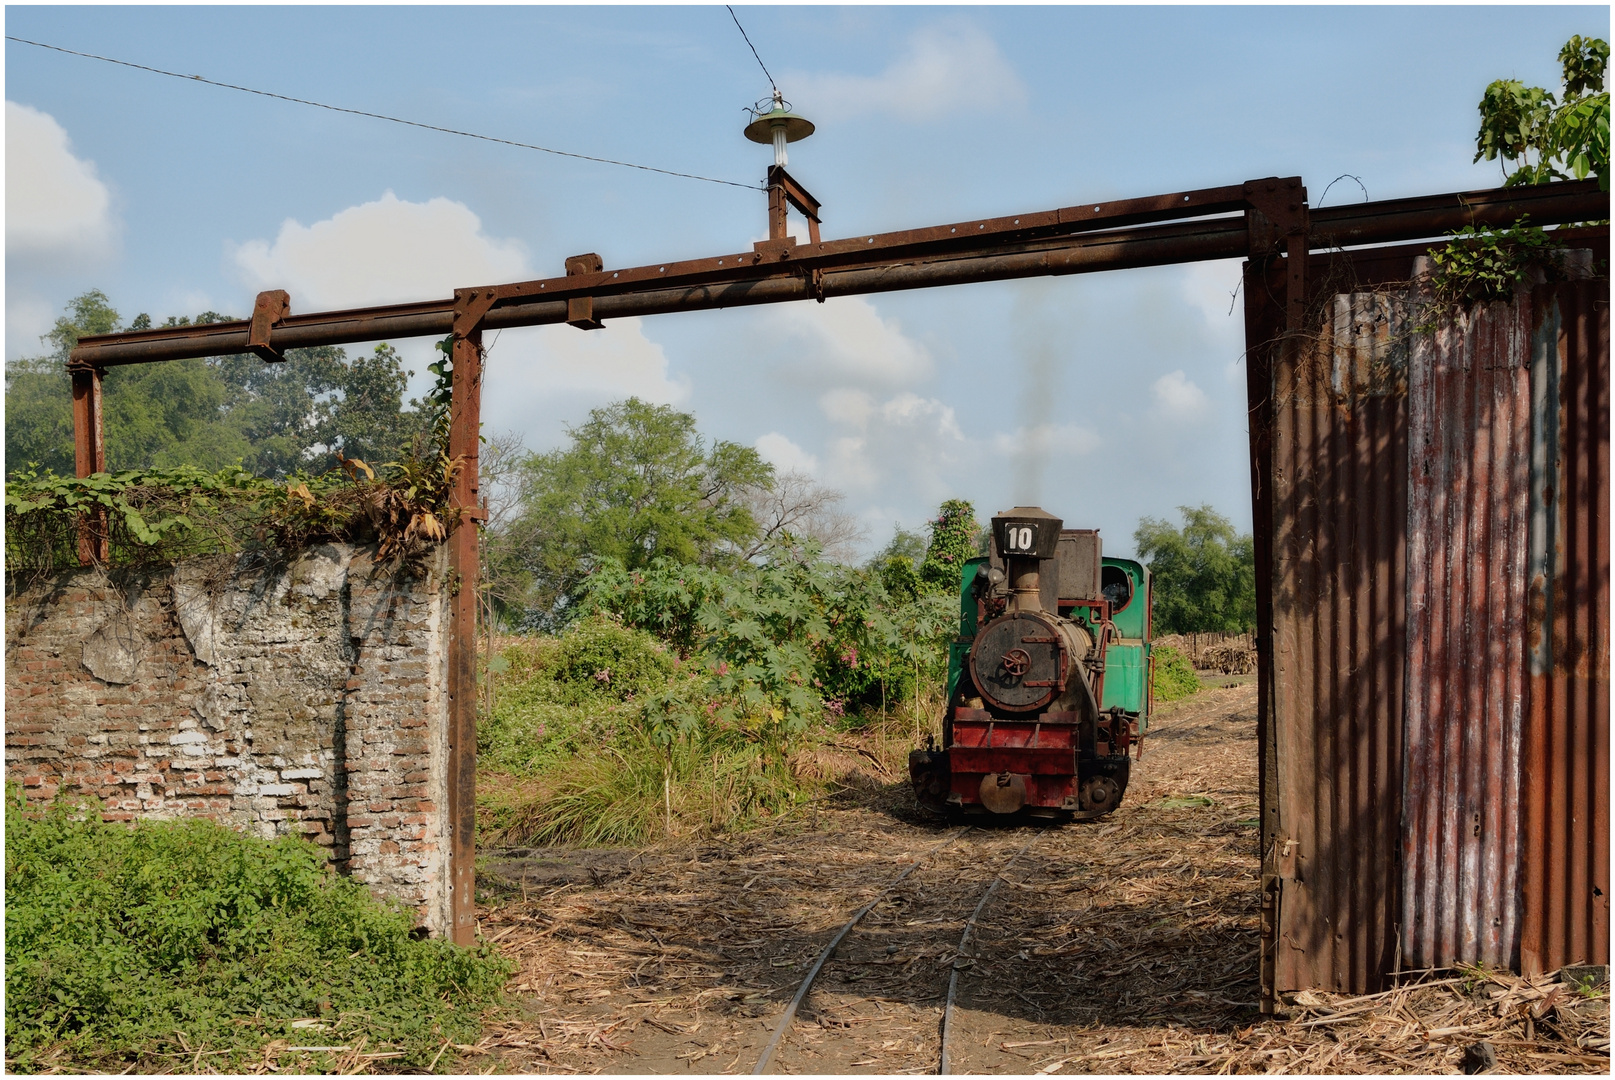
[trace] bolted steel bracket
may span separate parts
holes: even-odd
[[[569,325],[586,330],[602,329],[604,324],[595,318],[593,312],[593,296],[576,296],[568,298],[567,321]],[[567,277],[601,273],[603,269],[603,261],[600,255],[593,252],[569,257],[565,261]]]
[[[479,288],[477,289],[456,289],[453,325],[453,336],[466,340],[480,325],[482,320],[497,299],[498,293],[494,288]]]
[[[249,349],[264,361],[270,363],[285,362],[285,356],[271,345],[272,328],[289,314],[289,294],[284,290],[267,290],[257,295],[249,329]]]
[[[1292,334],[1298,332],[1303,324],[1310,225],[1306,189],[1300,177],[1270,178],[1246,182],[1243,189],[1247,207],[1246,215],[1249,253],[1253,260],[1262,261],[1285,254],[1287,267],[1286,309],[1286,332]]]

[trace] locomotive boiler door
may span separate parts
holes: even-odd
[[[1067,665],[1061,640],[1055,628],[1035,614],[1020,612],[1003,616],[979,631],[970,653],[970,667],[973,678],[984,699],[999,708],[1018,713],[1043,707],[1060,693],[1064,683]]]

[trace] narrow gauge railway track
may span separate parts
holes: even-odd
[[[909,876],[972,829],[967,826],[931,849],[897,875],[871,900],[860,908],[831,939],[808,970],[759,1057],[752,1073],[757,1076],[766,1073],[800,1007],[807,997],[818,975],[843,941],[871,910],[890,895]],[[949,1044],[961,963],[978,920],[1009,870],[1047,830],[1042,828],[1000,866],[982,892],[976,907],[967,920],[952,961],[940,1033],[938,1073],[945,1075],[950,1073]]]

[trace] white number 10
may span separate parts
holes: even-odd
[[[1017,527],[1011,526],[1008,530],[1009,546],[1015,550],[1030,550],[1034,545],[1034,530],[1030,527]]]

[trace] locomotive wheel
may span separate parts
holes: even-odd
[[[1107,814],[1119,805],[1125,792],[1130,776],[1130,759],[1124,759],[1118,763],[1101,765],[1097,773],[1083,783],[1079,797],[1082,808],[1081,818],[1089,819]]]
[[[1082,788],[1081,801],[1084,810],[1095,813],[1105,813],[1114,809],[1120,802],[1121,788],[1113,778],[1103,775],[1098,775],[1087,780]]]

